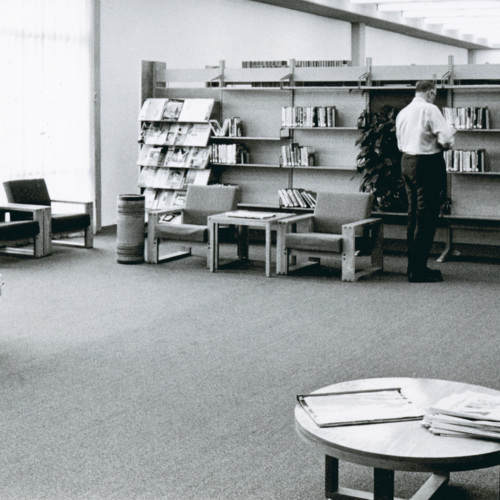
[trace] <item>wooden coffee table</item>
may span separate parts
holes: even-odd
[[[261,219],[249,217],[237,217],[231,216],[231,212],[226,212],[208,217],[208,224],[210,236],[209,267],[211,272],[215,272],[219,267],[219,226],[234,226],[238,228],[238,257],[240,261],[244,261],[248,260],[248,228],[264,229],[265,233],[265,272],[267,277],[271,277],[271,233],[274,229],[277,233],[277,248],[281,248],[280,242],[283,237],[286,230],[286,226],[278,224],[278,222],[295,215],[291,213],[268,213],[269,217]],[[276,269],[277,273],[281,271],[282,266],[281,261],[282,256],[277,251],[276,260]],[[240,211],[250,213],[252,211]]]
[[[394,471],[430,472],[431,476],[418,492],[413,496],[411,500],[431,500],[447,485],[450,472],[482,469],[500,464],[500,442],[475,439],[436,436],[422,426],[422,420],[401,422],[319,428],[298,404],[295,409],[296,430],[301,437],[318,452],[326,456],[325,481],[325,494],[327,498],[338,500],[357,499],[394,500]],[[470,390],[500,396],[500,392],[480,386],[441,380],[401,378],[379,378],[345,382],[325,387],[314,392],[330,392],[400,387],[409,399],[424,410],[448,394]],[[374,468],[374,494],[339,487],[339,459]]]

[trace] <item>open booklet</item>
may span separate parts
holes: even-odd
[[[297,399],[300,405],[319,427],[328,427],[375,423],[414,420],[423,419],[424,412],[410,401],[402,392],[401,388],[390,388],[388,389],[381,389],[318,394],[298,395]]]
[[[262,212],[247,210],[237,210],[233,211],[224,213],[228,217],[242,218],[249,219],[259,219],[261,220],[266,219],[270,219],[276,217],[281,214],[269,212]]]

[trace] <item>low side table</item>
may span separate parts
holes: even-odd
[[[325,497],[334,500],[363,499],[384,500],[394,500],[394,471],[430,472],[431,476],[411,500],[432,500],[447,485],[450,472],[480,469],[500,465],[500,443],[492,441],[435,435],[422,426],[422,420],[400,422],[321,428],[317,426],[298,404],[295,409],[296,432],[318,452],[326,456],[325,471]],[[500,397],[500,392],[480,386],[441,380],[401,378],[379,378],[345,382],[318,389],[317,393],[400,387],[405,395],[423,410],[449,394],[470,390]],[[339,487],[339,459],[374,468],[374,494]]]
[[[285,226],[278,224],[279,221],[295,215],[291,213],[270,213],[266,214],[266,218],[252,218],[250,211],[248,217],[236,217],[231,215],[231,212],[226,212],[208,217],[209,236],[210,240],[209,259],[209,267],[211,272],[215,272],[219,267],[219,227],[231,225],[237,227],[240,231],[240,235],[238,243],[238,255],[240,259],[248,259],[248,247],[247,230],[251,227],[265,230],[265,272],[267,277],[271,277],[271,234],[272,230],[277,230],[277,247],[280,248],[280,244]],[[278,273],[281,268],[281,255],[277,252],[277,257],[276,267]]]

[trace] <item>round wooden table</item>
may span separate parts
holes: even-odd
[[[466,438],[436,436],[422,426],[422,420],[322,428],[318,427],[299,404],[295,409],[296,430],[305,441],[326,457],[325,480],[325,494],[328,499],[357,499],[394,500],[394,471],[430,472],[431,476],[412,499],[431,500],[448,482],[450,472],[486,468],[500,464],[500,442]],[[442,380],[401,378],[377,378],[344,382],[328,386],[314,392],[321,393],[400,387],[408,398],[423,410],[447,395],[468,390],[499,396],[500,392],[480,386]],[[339,459],[374,468],[374,495],[356,490],[339,487]]]

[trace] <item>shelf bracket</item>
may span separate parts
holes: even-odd
[[[358,88],[361,89],[362,87],[362,81],[363,83],[363,80],[366,85],[366,81],[369,76],[369,72],[365,72],[365,73],[358,77]]]
[[[284,82],[289,82],[287,83],[291,84],[293,77],[293,73],[290,73],[280,78],[280,89],[284,90],[282,89],[284,88],[283,86]]]
[[[209,87],[211,88],[213,82],[218,81],[220,87],[224,86],[223,85],[223,80],[224,76],[222,72],[221,74],[220,74],[213,78],[209,81]]]

